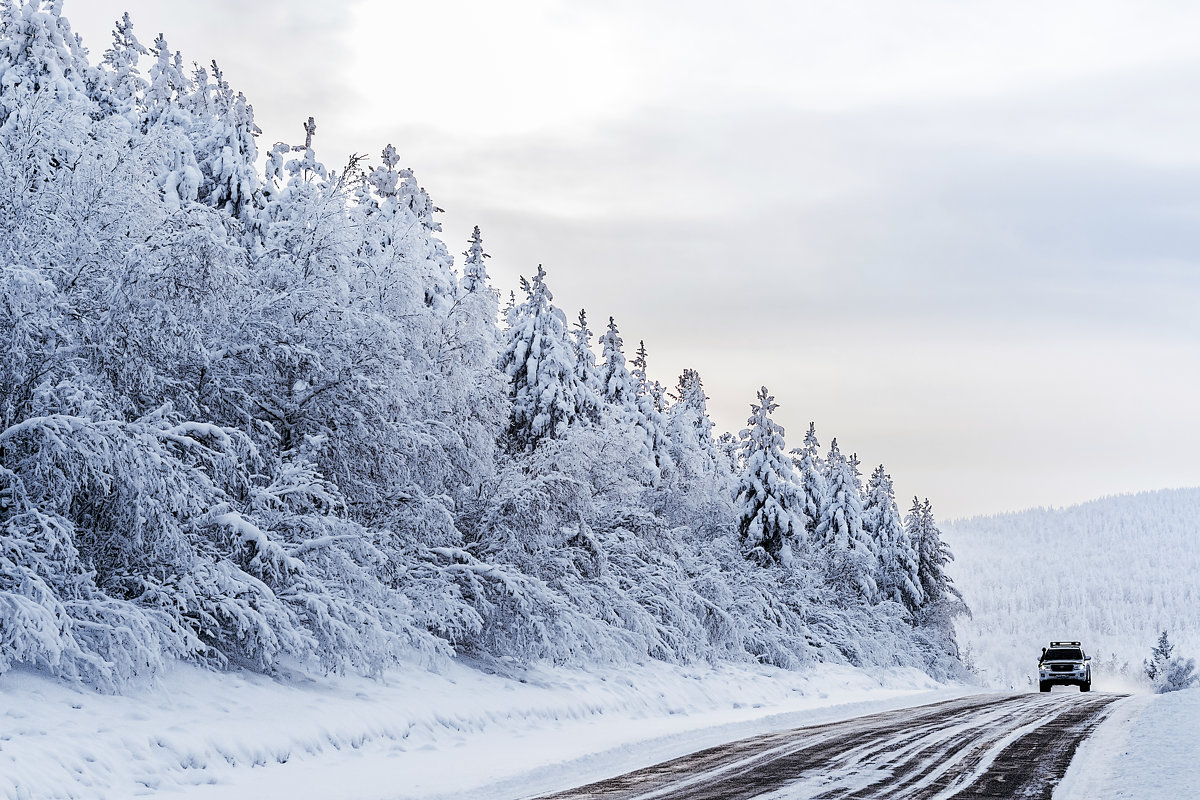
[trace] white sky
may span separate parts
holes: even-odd
[[[1069,503],[1118,492],[1199,484],[1200,294],[1200,4],[1181,2],[874,1],[724,2],[477,0],[319,2],[315,0],[66,0],[65,13],[97,59],[115,19],[127,9],[144,44],[160,32],[189,60],[218,63],[255,106],[264,141],[299,140],[305,117],[316,116],[318,155],[335,168],[353,151],[374,156],[390,141],[443,209],[444,236],[453,253],[463,249],[472,224],[482,225],[495,283],[506,292],[543,262],[557,301],[572,318],[584,306],[596,331],[613,315],[630,349],[645,338],[653,376],[671,385],[683,367],[699,368],[719,427],[741,428],[758,385],[770,387],[794,447],[812,419],[825,446],[833,435],[869,468],[884,462],[902,494],[929,496],[942,517]]]

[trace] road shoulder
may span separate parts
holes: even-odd
[[[1079,749],[1066,775],[1054,795],[1054,800],[1126,800],[1132,798],[1154,797],[1158,800],[1194,800],[1200,781],[1200,742],[1195,735],[1200,726],[1200,689],[1161,695],[1136,695],[1119,702],[1109,717]]]

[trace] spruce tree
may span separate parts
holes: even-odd
[[[873,602],[879,596],[874,577],[878,570],[878,558],[870,538],[863,527],[863,503],[853,466],[841,453],[834,438],[826,460],[828,489],[828,500],[816,530],[818,546],[826,561],[830,582],[835,585],[849,587],[864,601]]]
[[[797,540],[804,526],[802,511],[803,498],[790,460],[784,452],[784,429],[771,419],[771,415],[778,407],[766,387],[761,387],[746,427],[741,433],[741,461],[744,466],[736,487],[734,498],[737,514],[737,528],[746,557],[764,564],[777,563],[788,567],[794,563]]]
[[[919,607],[923,597],[919,584],[917,555],[905,529],[894,494],[892,478],[885,471],[883,465],[879,465],[872,474],[868,483],[863,511],[863,528],[871,538],[880,559],[876,580],[881,597],[901,604],[912,613]]]
[[[1144,663],[1144,670],[1155,692],[1161,694],[1190,688],[1200,681],[1200,676],[1195,675],[1195,659],[1174,657],[1174,646],[1169,639],[1168,634],[1164,629],[1161,633],[1156,646],[1152,650],[1151,659]]]
[[[668,427],[667,434],[672,460],[676,468],[675,481],[676,491],[693,498],[705,495],[709,497],[728,496],[734,473],[729,466],[729,459],[712,437],[713,424],[707,413],[707,400],[699,372],[686,368],[681,375],[674,393],[674,401],[667,407],[666,416]]]
[[[599,340],[603,362],[599,371],[601,394],[605,402],[622,413],[628,412],[632,414],[636,409],[636,392],[631,374],[628,370],[623,350],[623,340],[613,317],[610,317],[606,331]]]
[[[536,275],[529,281],[526,301],[514,308],[505,348],[500,357],[499,367],[509,378],[512,415],[508,431],[512,447],[519,450],[532,450],[541,439],[561,437],[571,425],[586,418],[589,391],[576,376],[574,347],[569,337],[565,315],[551,303],[553,296],[545,281],[546,271],[539,265]]]
[[[101,76],[95,98],[99,104],[101,116],[120,116],[131,129],[140,127],[141,121],[140,106],[149,83],[141,76],[138,66],[140,58],[150,52],[133,33],[133,24],[127,11],[116,23],[112,35],[113,43],[105,52],[101,64]]]
[[[644,341],[639,341],[639,346],[631,373],[635,398],[635,404],[639,415],[638,424],[644,430],[649,448],[659,473],[664,473],[673,467],[669,451],[666,434],[667,424],[661,409],[663,398],[660,384],[649,379],[647,371],[647,353]]]
[[[815,430],[815,424],[811,421],[802,448],[793,451],[794,455],[793,461],[799,474],[804,497],[804,508],[806,538],[811,543],[815,543],[817,527],[828,503],[829,496],[827,483],[824,473],[824,462],[820,455],[820,447]]]
[[[578,380],[588,391],[588,396],[593,401],[585,412],[591,421],[598,422],[600,418],[603,389],[591,340],[592,332],[588,326],[585,310],[581,309],[572,331],[575,354],[575,373]]]
[[[700,374],[694,369],[685,369],[680,375],[674,395],[674,400],[667,409],[667,416],[670,423],[671,441],[679,446],[697,450],[716,458],[717,450],[712,434],[713,424],[707,413],[707,400]]]
[[[917,555],[917,576],[922,599],[916,615],[918,624],[949,628],[952,617],[965,610],[960,593],[946,572],[946,566],[954,559],[950,549],[942,540],[934,519],[931,503],[927,498],[923,501],[914,496],[913,504],[905,521],[905,529]]]
[[[254,121],[253,109],[242,94],[233,92],[217,64],[212,62],[213,82],[211,86],[203,73],[198,73],[196,92],[205,99],[192,111],[193,117],[202,116],[201,124],[193,123],[191,136],[195,155],[203,177],[197,196],[201,203],[224,210],[248,226],[253,224],[255,214],[263,205],[262,184],[257,165],[259,155],[256,139],[262,132]]]
[[[463,254],[465,258],[463,270],[463,277],[459,286],[463,295],[492,291],[488,285],[488,276],[484,260],[491,256],[484,252],[482,237],[479,226],[474,226],[471,237],[468,243],[468,248]]]
[[[646,459],[646,474],[650,476],[650,482],[655,484],[660,467],[660,457],[656,447],[657,442],[652,421],[645,416],[642,402],[637,393],[637,381],[627,368],[623,350],[623,343],[614,319],[610,317],[608,328],[600,340],[603,360],[599,375],[603,399],[610,415],[619,423],[631,426],[641,440],[641,447]]]

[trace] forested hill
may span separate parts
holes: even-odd
[[[1162,631],[1167,630],[1181,657],[1200,656],[1200,487],[1111,497],[1063,509],[1034,509],[1018,513],[968,519],[948,524],[946,536],[958,557],[949,570],[972,608],[974,617],[958,619],[959,637],[985,675],[1009,685],[1026,686],[1034,672],[1036,656],[1050,639],[1081,640],[1095,660],[1094,669],[1098,682],[1123,673],[1136,678]]]
[[[820,660],[911,665],[945,676],[959,671],[950,619],[961,607],[942,570],[948,559],[928,501],[915,501],[903,519],[882,466],[863,484],[857,457],[821,447],[812,428],[801,449],[788,453],[765,388],[751,405],[747,430],[714,438],[699,374],[686,370],[669,391],[651,375],[644,344],[632,359],[613,319],[595,336],[583,311],[569,324],[540,268],[500,307],[477,228],[458,265],[441,239],[434,203],[390,144],[377,161],[331,170],[317,158],[317,124],[309,119],[305,142],[261,147],[252,107],[216,67],[193,67],[160,36],[147,47],[124,17],[92,61],[55,2],[0,0],[0,673],[22,664],[113,691],[176,660],[272,672],[282,667],[374,673],[401,663],[429,664],[456,654],[529,662],[752,660],[789,667]]]

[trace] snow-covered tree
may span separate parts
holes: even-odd
[[[589,390],[596,400],[588,414],[593,422],[599,422],[601,401],[604,393],[595,355],[592,349],[592,332],[588,326],[585,310],[581,309],[577,320],[571,332],[576,356],[575,367],[576,376],[581,384]]]
[[[798,537],[803,529],[803,498],[790,460],[784,453],[784,429],[770,418],[778,406],[766,388],[762,386],[751,409],[746,428],[741,433],[743,470],[739,478],[734,495],[738,519],[737,528],[746,556],[764,563],[778,563],[788,567],[794,563]]]
[[[639,348],[630,373],[635,394],[635,402],[638,412],[638,423],[645,434],[648,447],[658,471],[663,474],[673,468],[669,451],[666,432],[667,423],[662,411],[665,400],[665,393],[657,382],[649,380],[647,372],[647,353],[644,341],[639,341]]]
[[[248,226],[253,224],[255,215],[263,205],[262,183],[257,164],[259,154],[256,139],[262,132],[254,120],[253,108],[242,94],[233,92],[215,61],[212,65],[214,83],[210,84],[205,74],[198,83],[196,92],[203,95],[204,101],[194,114],[203,118],[202,124],[192,124],[193,149],[202,176],[197,199],[208,205],[225,210]]]
[[[1156,645],[1151,652],[1151,658],[1144,662],[1144,672],[1150,680],[1155,692],[1160,694],[1190,688],[1200,681],[1200,677],[1195,674],[1195,660],[1190,658],[1173,657],[1174,646],[1169,639],[1168,632],[1163,630]]]
[[[708,415],[707,400],[699,372],[688,369],[681,374],[671,403],[666,410],[668,447],[675,468],[670,475],[659,506],[663,515],[694,530],[703,530],[711,537],[731,527],[734,474],[729,465],[729,458],[719,447],[712,434],[713,424]]]
[[[926,498],[923,502],[914,496],[913,503],[905,522],[909,537],[917,551],[918,561],[918,574],[924,599],[923,607],[958,594],[944,568],[953,560],[953,555],[941,539],[940,532],[936,526],[930,501]]]
[[[636,381],[628,370],[623,350],[623,342],[614,319],[610,317],[606,332],[600,337],[601,353],[603,361],[599,368],[600,395],[605,405],[605,412],[612,425],[622,428],[639,443],[639,460],[644,466],[638,471],[645,476],[645,481],[652,484],[656,482],[659,468],[656,455],[652,421],[645,417],[640,400],[636,392]]]
[[[864,530],[873,542],[879,563],[876,581],[880,597],[900,603],[912,613],[919,608],[923,599],[918,572],[918,557],[904,525],[896,500],[891,476],[879,465],[872,474],[868,483],[862,517]]]
[[[460,285],[461,292],[468,295],[474,293],[490,293],[494,294],[495,290],[490,287],[485,261],[492,256],[484,252],[482,236],[479,226],[475,226],[468,244],[468,248],[463,254],[465,258],[463,270],[463,276]],[[496,318],[494,313],[491,318]]]
[[[623,342],[614,319],[610,316],[606,331],[600,338],[602,364],[599,373],[602,396],[606,403],[622,413],[632,414],[636,409],[636,389],[623,352]]]
[[[112,35],[113,43],[105,52],[101,64],[101,77],[95,98],[99,105],[101,115],[118,115],[132,129],[141,126],[141,104],[149,84],[142,76],[138,68],[140,58],[149,52],[133,33],[133,24],[127,11],[116,23]]]
[[[848,588],[866,602],[873,602],[879,597],[874,575],[878,572],[878,556],[873,547],[874,543],[863,527],[863,503],[854,467],[841,453],[834,438],[826,460],[826,474],[828,499],[815,532],[817,548],[826,560],[829,582],[833,585]]]
[[[700,375],[695,369],[685,369],[680,375],[675,392],[675,400],[668,406],[669,434],[673,453],[678,453],[680,461],[685,451],[693,450],[704,455],[705,459],[715,464],[721,461],[712,434],[714,426],[708,415],[707,398]]]
[[[811,544],[816,542],[816,529],[828,505],[829,494],[825,473],[824,461],[820,454],[820,447],[815,430],[815,424],[811,421],[804,440],[803,447],[794,451],[794,464],[798,472],[805,500],[803,509],[807,539]]]
[[[562,436],[569,425],[586,419],[586,409],[590,408],[589,390],[575,375],[575,351],[569,337],[565,315],[551,303],[553,296],[545,282],[546,271],[540,266],[530,282],[526,300],[514,309],[507,342],[499,363],[510,381],[512,401],[512,418],[508,431],[514,446],[519,449],[531,450],[541,439]]]

